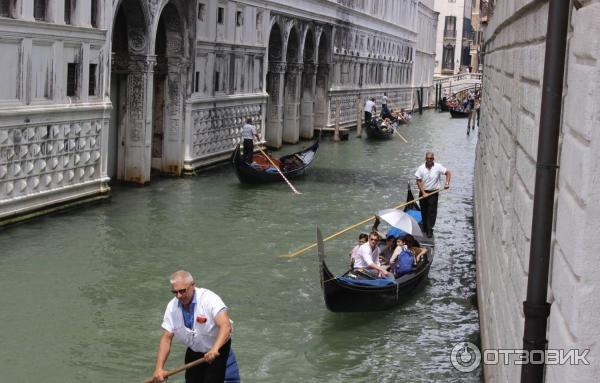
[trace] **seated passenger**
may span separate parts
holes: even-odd
[[[380,277],[385,278],[393,278],[393,275],[380,265],[379,258],[379,250],[378,243],[380,238],[378,232],[371,232],[368,239],[368,242],[360,246],[358,250],[358,255],[354,264],[354,269],[361,269],[368,274],[376,278]]]
[[[354,264],[356,260],[358,257],[358,250],[361,245],[365,244],[368,240],[368,235],[364,233],[361,233],[358,238],[358,244],[353,248],[349,254],[349,255],[351,259],[351,265],[350,263],[351,268],[354,268]]]
[[[419,264],[422,260],[424,256],[426,260],[426,256],[428,249],[420,246],[419,242],[412,236],[412,235],[408,234],[404,236],[403,240],[405,244],[412,253],[415,260],[415,264]]]
[[[380,249],[380,261],[381,265],[385,266],[389,266],[390,264],[390,259],[391,259],[395,249],[396,245],[396,238],[392,235],[388,235],[386,239],[386,243],[385,246]]]
[[[382,106],[381,117],[382,118],[385,120],[386,119],[393,119],[393,116],[391,110],[386,106]]]
[[[403,240],[403,238],[398,238],[396,241],[396,246],[392,255],[389,262],[390,268],[390,270],[394,270],[398,257],[403,250],[408,250],[408,248]]]

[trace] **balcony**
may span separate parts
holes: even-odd
[[[456,30],[444,30],[444,38],[447,39],[456,39]]]

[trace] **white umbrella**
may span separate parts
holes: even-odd
[[[378,216],[392,226],[414,236],[423,236],[422,232],[417,221],[410,215],[400,210],[396,209],[386,209],[379,212]]]

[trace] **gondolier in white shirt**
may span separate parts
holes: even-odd
[[[366,102],[364,109],[364,114],[365,126],[367,126],[370,124],[372,117],[375,112],[375,99],[376,98],[372,97]]]
[[[171,291],[175,296],[167,306],[162,325],[163,333],[160,339],[153,378],[155,382],[164,382],[166,373],[164,366],[169,354],[173,337],[188,348],[184,359],[186,364],[204,357],[206,362],[185,370],[185,383],[223,383],[225,376],[226,364],[230,352],[232,327],[227,308],[219,296],[207,289],[196,287],[192,276],[188,271],[181,270],[171,274]]]
[[[362,269],[372,276],[377,277],[393,278],[393,275],[380,265],[379,256],[380,251],[378,246],[379,236],[377,232],[370,232],[368,243],[365,243],[359,247],[357,256],[354,263],[354,269]]]
[[[442,165],[434,162],[434,152],[428,151],[425,157],[425,163],[417,168],[415,173],[417,185],[419,189],[419,197],[427,197],[420,200],[420,207],[421,205],[423,231],[427,237],[431,238],[433,234],[433,228],[436,222],[438,199],[439,193],[429,195],[442,187],[441,176],[445,174],[445,181],[444,188],[449,189],[451,177],[451,172]]]
[[[245,124],[242,129],[243,147],[243,158],[246,162],[251,163],[252,161],[254,149],[253,148],[254,143],[254,139],[259,140],[260,138],[256,128],[252,123],[252,118],[247,118]]]

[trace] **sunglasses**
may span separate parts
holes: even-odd
[[[178,295],[178,293],[182,295],[186,293],[187,292],[187,288],[183,288],[185,289],[173,290],[171,290],[172,293],[176,295],[177,293]]]

